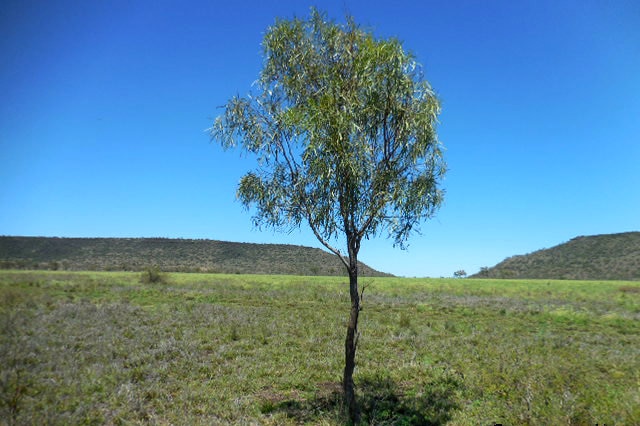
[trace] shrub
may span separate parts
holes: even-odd
[[[167,278],[165,273],[161,271],[159,267],[155,266],[147,267],[141,274],[140,278],[140,282],[144,284],[163,284],[167,283]]]

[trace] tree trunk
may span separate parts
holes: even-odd
[[[357,255],[350,256],[349,278],[351,305],[350,315],[345,343],[345,365],[343,381],[344,398],[349,414],[352,423],[357,425],[360,421],[360,411],[356,400],[355,389],[353,378],[353,374],[355,367],[355,359],[358,336],[358,318],[360,310],[360,297],[358,293],[358,276]]]

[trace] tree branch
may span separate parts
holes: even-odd
[[[345,267],[349,270],[349,264],[344,258],[340,251],[331,246],[319,233],[316,227],[312,222],[311,218],[308,215],[307,219],[312,230],[317,239],[329,250],[333,253],[337,255]]]
[[[365,289],[369,286],[368,285],[366,282],[362,284],[362,289],[360,295],[360,301],[359,310],[362,311],[363,307],[363,297]]]

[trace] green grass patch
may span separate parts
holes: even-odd
[[[6,271],[0,273],[0,418],[7,424],[315,424],[344,425],[340,394],[345,327],[349,305],[346,278],[196,274],[167,274],[163,283],[141,282],[140,273],[89,273]],[[636,424],[640,422],[640,295],[640,283],[628,282],[521,281],[375,278],[363,278],[364,294],[360,343],[355,377],[365,423],[397,425],[558,424]]]

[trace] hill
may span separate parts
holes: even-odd
[[[640,232],[628,232],[624,233],[577,237],[567,242],[551,248],[537,251],[529,254],[510,257],[491,268],[484,268],[471,278],[573,279],[588,280],[640,280]]]
[[[343,265],[336,256],[320,249],[293,245],[240,243],[209,240],[151,238],[65,238],[0,236],[0,269],[15,269],[114,270],[139,271],[154,265],[165,271],[232,273],[345,276]],[[361,263],[360,270],[363,276],[388,276]]]

